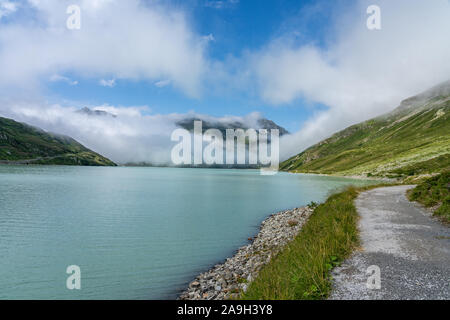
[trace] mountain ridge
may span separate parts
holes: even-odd
[[[421,168],[415,168],[428,173],[450,166],[450,81],[446,81],[426,91],[402,101],[396,109],[384,115],[353,125],[310,147],[280,164],[280,169],[286,171],[346,175],[387,176],[405,175],[401,168],[409,167],[412,174],[414,165],[420,163]]]
[[[214,121],[210,121],[203,119],[200,117],[190,117],[183,119],[176,122],[176,125],[180,127],[189,131],[193,131],[194,125],[194,121],[202,121],[202,126],[203,132],[209,129],[217,129],[221,131],[224,136],[226,135],[226,129],[243,129],[245,130],[250,129],[250,126],[246,124],[241,121],[230,121],[224,122]],[[289,134],[289,131],[282,127],[277,124],[273,121],[262,117],[256,120],[256,128],[252,129],[278,129],[280,136],[284,135]]]
[[[6,118],[0,117],[0,163],[7,164],[48,164],[71,165],[98,166],[117,166],[114,162],[87,148],[72,138],[67,136],[44,131],[42,129],[35,127]]]

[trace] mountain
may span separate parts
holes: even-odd
[[[111,113],[101,110],[97,110],[95,109],[93,110],[87,107],[85,107],[76,111],[77,113],[84,114],[90,116],[110,116],[114,118],[118,117],[117,116]]]
[[[88,166],[115,166],[114,162],[88,149],[73,139],[69,137],[46,132],[40,129],[9,119],[0,117],[0,163],[35,164],[85,165]]]
[[[224,137],[226,136],[226,129],[242,129],[246,130],[250,128],[250,126],[240,121],[210,121],[199,118],[191,117],[178,121],[176,124],[180,127],[185,129],[189,131],[193,131],[194,127],[194,121],[202,121],[202,126],[203,132],[209,129],[217,129],[221,131]],[[282,136],[289,133],[286,129],[278,125],[274,122],[265,118],[259,118],[256,122],[254,129],[279,129],[279,135]]]
[[[307,149],[301,153],[285,161],[280,166],[282,170],[299,172],[350,175],[406,176],[437,172],[450,167],[450,80],[423,93],[405,100],[393,111],[385,115],[354,125]]]

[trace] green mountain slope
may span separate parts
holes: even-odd
[[[49,133],[34,127],[8,119],[0,117],[0,163],[35,164],[85,165],[98,166],[115,166],[115,164],[110,160],[88,149],[70,137]]]
[[[281,164],[281,170],[312,173],[352,175],[409,175],[438,172],[450,167],[450,80],[417,96],[404,100],[400,106],[392,112],[383,116],[352,126],[309,148],[303,152],[287,160]]]

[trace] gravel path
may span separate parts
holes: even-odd
[[[362,193],[357,199],[355,204],[361,217],[359,224],[362,248],[355,253],[339,267],[333,271],[334,287],[330,299],[385,299],[389,300],[402,299],[450,299],[450,229],[431,217],[430,213],[414,203],[409,202],[405,195],[406,191],[413,186],[396,186],[394,187],[380,188]],[[380,267],[381,283],[381,289],[367,289],[367,282],[369,277],[373,278],[373,271],[367,274],[367,268],[373,265]]]

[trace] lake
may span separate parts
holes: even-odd
[[[248,243],[247,239],[257,233],[261,222],[271,213],[305,205],[312,201],[321,202],[331,193],[350,184],[365,185],[368,181],[331,177],[282,173],[272,176],[263,176],[256,170],[106,167],[32,166],[0,166],[0,299],[174,299],[196,275],[232,255],[237,248]],[[81,270],[81,290],[67,290],[66,285],[66,267],[77,264]]]

